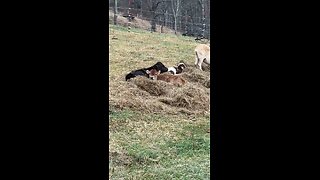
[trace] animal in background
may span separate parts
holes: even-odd
[[[195,49],[195,64],[201,71],[202,69],[202,64],[203,62],[209,65],[210,65],[210,46],[209,46],[205,44],[199,44]]]
[[[162,72],[160,73],[167,72],[168,70],[168,68],[164,66],[161,62],[157,62],[157,63],[150,67],[146,68],[144,68],[132,71],[126,75],[125,80],[126,78],[126,82],[129,79],[133,78],[137,76],[143,76],[148,77],[148,73],[147,75],[146,70],[150,70],[149,71],[152,69],[160,70]]]
[[[158,71],[154,69],[150,70],[147,70],[146,72],[149,76],[149,78],[155,80],[159,80],[167,82],[174,84],[172,85],[183,86],[186,82],[187,81],[180,76],[181,75],[164,74],[160,74],[160,71]]]

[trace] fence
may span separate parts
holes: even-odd
[[[135,17],[140,19],[145,20],[150,22],[150,26],[148,29],[151,31],[156,31],[155,27],[158,25],[162,27],[166,27],[173,30],[175,29],[175,20],[174,15],[166,12],[165,11],[161,12],[157,12],[139,9],[130,8],[124,7],[118,7],[117,10],[119,15],[126,17]],[[176,29],[177,33],[184,35],[192,36],[197,37],[205,37],[206,39],[210,39],[210,17],[205,20],[200,17],[193,17],[186,15],[178,15],[176,18]],[[115,8],[109,6],[109,10],[113,12]]]

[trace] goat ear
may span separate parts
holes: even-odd
[[[159,70],[158,73],[159,75],[161,72],[161,70]]]
[[[148,70],[145,71],[147,72],[145,73],[150,74],[150,71]]]

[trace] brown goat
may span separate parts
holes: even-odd
[[[186,82],[186,80],[185,80],[179,75],[164,74],[160,74],[160,71],[158,71],[154,69],[153,69],[149,71],[147,69],[146,73],[149,74],[149,78],[153,79],[154,80],[160,80],[171,83],[174,85],[181,86],[185,84]]]

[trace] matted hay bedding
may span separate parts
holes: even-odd
[[[210,88],[210,66],[203,66],[203,71],[202,71],[199,69],[193,64],[186,64],[186,68],[184,70],[181,76],[189,82],[193,83],[198,84],[207,88]]]
[[[199,76],[199,82],[191,77],[185,74],[185,78],[188,82],[183,87],[178,87],[166,82],[152,80],[141,76],[125,81],[120,77],[110,81],[109,100],[109,107],[112,109],[126,109],[128,108],[134,110],[151,113],[158,113],[177,114],[181,113],[188,114],[202,114],[210,112],[210,89],[203,84],[199,87],[199,83],[208,83],[208,79],[203,78],[208,75]],[[198,72],[202,74],[209,72]],[[193,75],[197,74],[196,69]]]

